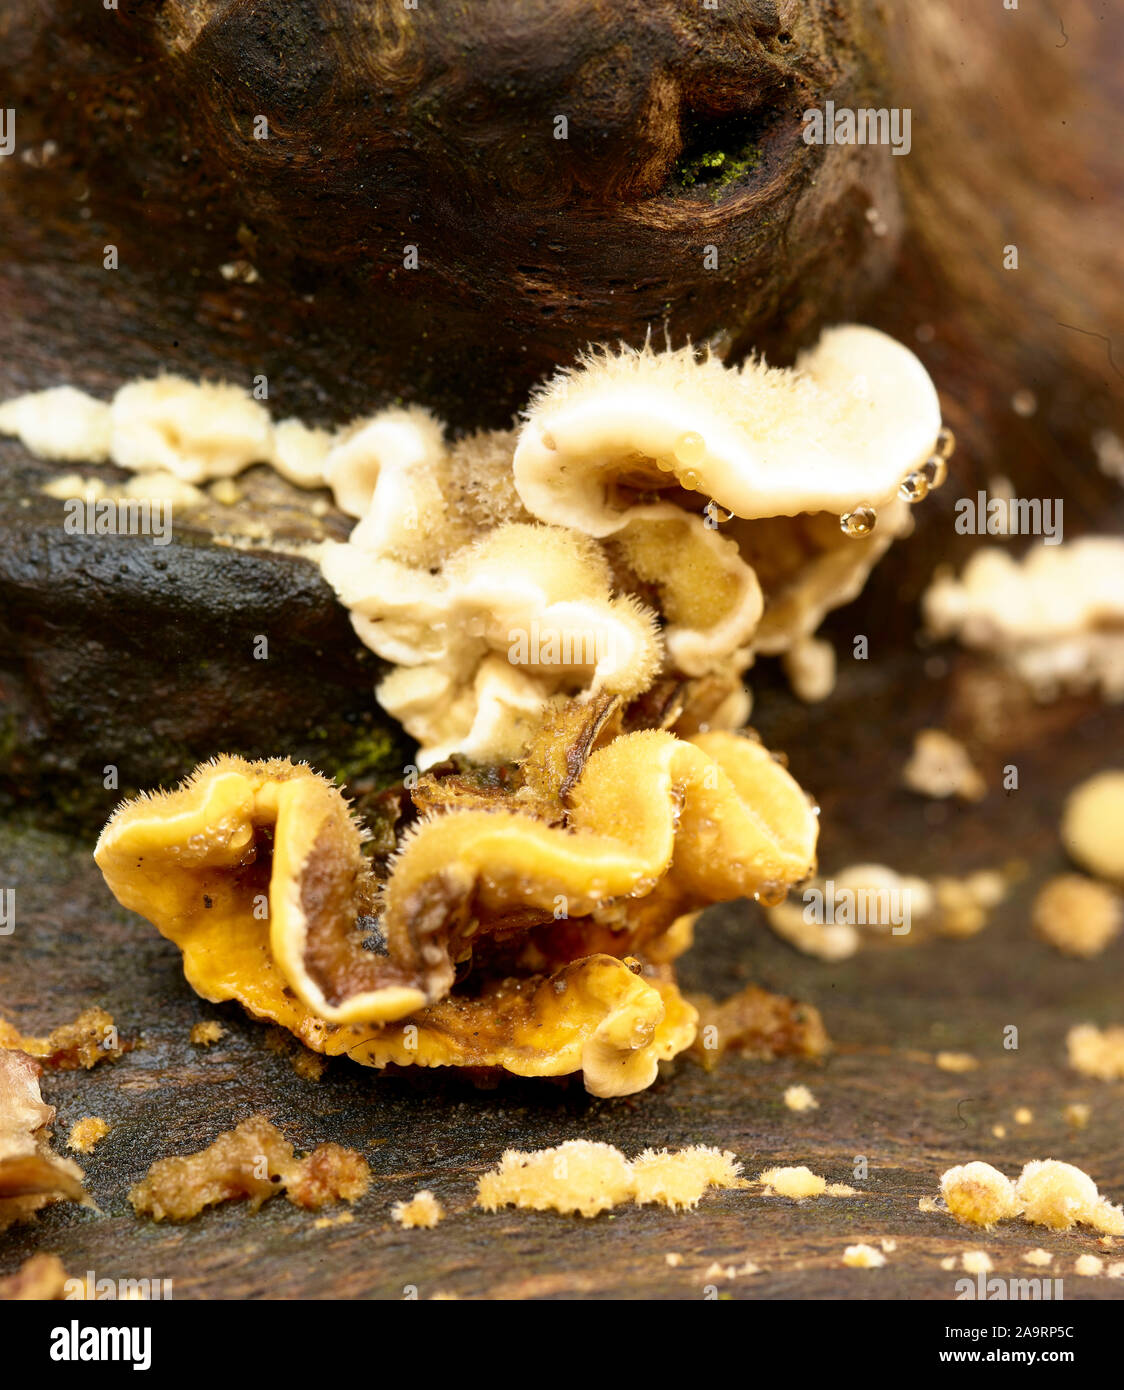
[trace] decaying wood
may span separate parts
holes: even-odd
[[[159,366],[246,382],[261,372],[280,411],[339,419],[395,398],[423,401],[462,426],[507,425],[534,383],[593,339],[643,340],[649,328],[702,342],[721,330],[736,348],[806,340],[825,321],[854,314],[891,265],[894,242],[871,237],[865,212],[875,203],[896,232],[894,173],[883,151],[804,144],[800,112],[823,97],[859,104],[872,90],[872,49],[859,1],[726,0],[714,10],[665,0],[547,0],[405,7],[398,1],[285,4],[175,0],[107,12],[73,0],[16,0],[0,19],[0,86],[15,113],[18,150],[0,180],[1,293],[8,304],[0,344],[4,392],[66,379],[104,390]],[[118,247],[118,269],[103,269],[105,246]]]

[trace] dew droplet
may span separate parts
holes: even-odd
[[[766,907],[774,907],[784,902],[788,895],[788,890],[785,884],[777,882],[766,882],[754,894],[754,900]]]
[[[689,431],[678,437],[675,443],[673,451],[679,462],[686,464],[698,463],[703,457],[706,451],[705,439],[697,432]]]
[[[689,470],[682,476],[681,481],[684,487],[690,490],[697,490],[699,482],[698,474],[693,470]]]
[[[937,454],[933,454],[926,460],[919,471],[926,479],[930,489],[939,488],[946,480],[948,471],[945,459]]]
[[[951,456],[955,449],[956,443],[954,432],[946,426],[942,426],[938,433],[934,451],[941,459],[946,460]]]
[[[840,527],[843,533],[851,537],[861,537],[867,535],[873,530],[877,520],[877,513],[873,507],[863,504],[840,516]]]
[[[899,497],[912,504],[919,502],[926,497],[930,489],[930,481],[924,470],[917,470],[906,475],[899,488]]]

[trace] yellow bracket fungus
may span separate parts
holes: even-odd
[[[659,1064],[692,1044],[697,1014],[680,997],[667,967],[619,959],[639,942],[672,929],[686,910],[804,877],[814,861],[817,821],[801,789],[759,743],[717,732],[687,742],[657,730],[621,735],[589,753],[609,707],[589,713],[578,706],[580,736],[565,735],[578,764],[545,755],[567,729],[564,714],[541,740],[541,762],[527,767],[524,786],[509,796],[459,804],[456,795],[407,830],[381,884],[362,852],[362,835],[338,790],[306,766],[223,757],[203,766],[176,791],[142,797],[119,808],[100,837],[94,856],[118,901],[146,916],[183,950],[186,978],[209,1001],[237,999],[254,1014],[282,1024],[315,1050],[372,1064],[500,1067],[520,1075],[561,1075],[581,1070],[595,1095],[625,1095],[651,1084]],[[454,988],[458,967],[471,968],[478,949],[488,972],[461,994]],[[420,806],[435,806],[431,781],[419,793]]]

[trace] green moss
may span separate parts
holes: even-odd
[[[696,189],[707,192],[712,201],[717,201],[724,189],[757,168],[761,159],[761,150],[755,143],[748,143],[733,152],[719,149],[682,157],[675,167],[673,178],[682,189]]]
[[[370,726],[358,730],[346,750],[333,750],[326,767],[338,784],[349,784],[361,778],[374,778],[381,784],[400,780],[407,761],[403,738],[397,731],[377,726]]]

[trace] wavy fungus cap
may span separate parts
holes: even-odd
[[[210,1001],[232,999],[294,1031],[308,1046],[369,1064],[498,1066],[521,1075],[560,1075],[580,1069],[595,1095],[627,1094],[651,1084],[660,1059],[676,1055],[693,1041],[696,1015],[668,979],[646,977],[596,945],[614,934],[596,929],[597,915],[651,902],[663,931],[687,908],[804,875],[814,857],[817,823],[799,787],[758,743],[715,733],[689,743],[651,731],[617,738],[592,755],[571,788],[569,826],[550,824],[527,811],[451,809],[425,818],[404,838],[381,894],[360,848],[362,838],[339,791],[304,765],[222,758],[203,766],[179,789],[125,803],[104,830],[94,854],[110,888],[124,905],[143,914],[182,949],[188,982]],[[455,992],[456,963],[468,963],[480,942],[508,939],[535,926],[558,937],[558,968],[517,976],[507,966],[466,995]],[[616,937],[625,950],[633,939],[626,931]]]
[[[251,969],[263,942],[246,925],[257,921],[267,930],[268,950],[282,978],[308,1008],[331,1022],[401,1018],[426,1002],[425,992],[391,964],[363,951],[355,922],[373,909],[376,886],[360,849],[361,835],[339,790],[306,766],[281,759],[255,763],[223,756],[198,768],[176,791],[142,796],[120,807],[100,835],[94,857],[119,902],[147,917],[184,949],[189,981],[206,997],[214,999],[212,969],[218,952],[230,972]]]
[[[324,460],[324,480],[332,490],[338,507],[353,516],[362,517],[372,510],[372,520],[390,543],[401,529],[419,530],[419,515],[404,515],[404,508],[415,506],[411,475],[429,470],[444,453],[443,432],[438,422],[423,408],[390,409],[354,423],[336,437]],[[440,494],[430,500],[440,505]]]
[[[590,539],[557,528],[513,522],[499,527],[454,553],[436,573],[370,553],[354,543],[328,545],[322,556],[322,571],[351,612],[356,631],[367,646],[399,667],[378,686],[379,701],[420,742],[419,766],[426,767],[457,752],[483,762],[518,758],[551,696],[579,692],[588,697],[606,691],[632,698],[648,688],[660,665],[662,652],[654,614],[629,594],[613,596],[608,563]]]
[[[772,369],[755,359],[733,369],[710,357],[700,360],[690,348],[658,353],[649,348],[590,354],[575,370],[559,375],[532,400],[514,458],[515,483],[525,505],[539,518],[603,538],[627,523],[636,494],[678,486],[746,520],[822,511],[844,513],[862,504],[876,507],[894,499],[905,477],[920,467],[936,446],[941,414],[935,388],[918,358],[891,338],[871,328],[847,326],[828,330],[793,369]]]
[[[273,428],[269,411],[242,388],[228,384],[195,383],[181,377],[169,375],[127,384],[118,390],[111,405],[111,432],[110,455],[115,464],[135,471],[161,469],[191,483],[236,474],[252,463],[271,460],[274,449]]]

